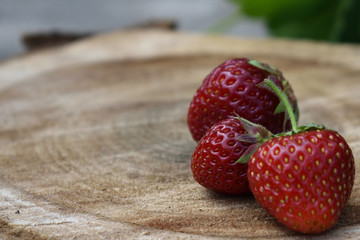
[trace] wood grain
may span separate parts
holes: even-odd
[[[269,63],[280,68],[291,83],[299,101],[302,123],[319,122],[339,131],[352,146],[358,170],[360,153],[360,69],[360,46],[354,46],[280,40],[253,40],[151,30],[118,32],[99,36],[68,46],[11,59],[0,64],[0,183],[0,232],[4,238],[115,239],[119,238],[172,239],[285,238],[299,239],[304,237],[287,229],[278,223],[259,206],[252,196],[234,197],[219,195],[204,189],[191,178],[190,160],[195,144],[191,137],[186,124],[187,109],[193,94],[207,73],[215,66],[230,57],[249,56]],[[352,196],[339,221],[333,229],[322,236],[329,238],[347,237],[354,238],[360,233],[360,180],[356,177]]]

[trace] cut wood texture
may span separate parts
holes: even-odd
[[[14,58],[0,63],[0,232],[5,239],[164,239],[281,238],[299,239],[305,237],[287,229],[276,221],[259,206],[251,195],[240,197],[223,196],[206,190],[194,181],[190,169],[190,160],[195,144],[190,135],[186,122],[187,108],[196,89],[211,69],[230,57],[249,57],[267,62],[281,69],[292,85],[298,99],[301,113],[300,123],[318,122],[337,130],[345,137],[354,153],[358,176],[360,167],[360,46],[330,44],[284,40],[256,40],[153,30],[139,30],[118,32],[97,36],[66,46]],[[356,176],[354,188],[349,202],[335,227],[321,236],[325,238],[357,238],[360,233],[360,179]]]

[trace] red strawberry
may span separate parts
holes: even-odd
[[[242,121],[242,122],[235,118],[232,118],[223,120],[212,126],[198,144],[194,152],[191,162],[191,171],[192,169],[194,179],[200,184],[209,189],[221,193],[235,195],[249,193],[250,191],[248,186],[247,173],[247,164],[241,164],[235,163],[239,158],[247,154],[252,149],[249,149],[249,144],[240,141],[247,131],[251,131],[249,128],[246,132],[247,127],[246,122]]]
[[[305,233],[319,233],[332,227],[337,221],[343,208],[350,196],[353,187],[355,170],[354,165],[354,159],[351,150],[345,140],[336,132],[324,129],[318,129],[272,139],[263,144],[255,153],[250,161],[248,170],[250,187],[257,201],[271,214],[284,224],[291,229]]]
[[[279,133],[290,129],[289,122],[284,113],[279,113],[276,109],[280,102],[278,97],[269,90],[256,86],[267,78],[271,78],[280,88],[284,90],[290,99],[293,107],[297,113],[297,103],[292,90],[289,84],[283,77],[281,72],[269,65],[245,58],[238,59],[230,59],[217,67],[205,78],[202,84],[197,90],[190,105],[187,119],[189,128],[194,140],[199,141],[209,128],[220,120],[226,119],[236,114],[255,123],[261,124],[273,133]]]
[[[354,182],[355,172],[354,159],[351,149],[343,138],[336,132],[319,125],[312,125],[300,127],[296,126],[295,118],[288,101],[283,93],[271,81],[265,80],[266,84],[277,93],[284,103],[292,123],[292,131],[278,135],[262,144],[260,148],[256,151],[249,162],[248,172],[250,188],[260,205],[281,222],[291,229],[304,233],[317,233],[328,230],[337,222],[341,211],[349,199]]]

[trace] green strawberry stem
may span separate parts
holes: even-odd
[[[283,104],[284,104],[286,112],[288,115],[289,116],[293,132],[297,132],[298,131],[296,119],[293,109],[289,101],[287,96],[274,82],[269,79],[265,79],[264,81],[268,87],[270,87],[273,91],[280,99]]]
[[[281,133],[274,135],[261,125],[253,123],[245,119],[238,116],[236,117],[242,124],[247,133],[242,135],[238,140],[247,143],[251,144],[241,157],[235,162],[237,163],[246,164],[261,145],[270,139],[281,136],[288,136],[299,133],[314,130],[323,129],[327,129],[325,126],[317,124],[308,124],[303,126],[297,127],[297,118],[292,107],[288,98],[285,92],[280,89],[270,78],[266,78],[260,85],[262,87],[266,87],[274,93],[280,98],[280,104],[282,104],[285,109],[285,113],[289,118],[291,123],[292,129],[291,131]],[[297,110],[295,106],[295,111]]]
[[[284,109],[285,113],[289,118],[291,123],[292,129],[291,131],[287,132],[280,133],[273,136],[274,137],[290,135],[304,132],[313,130],[328,129],[330,129],[323,125],[314,123],[301,126],[297,126],[298,113],[298,109],[295,105],[293,110],[289,100],[288,96],[285,91],[283,91],[269,78],[267,78],[262,85],[267,87],[280,98],[280,104]]]

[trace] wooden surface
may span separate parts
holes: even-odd
[[[149,30],[120,32],[99,36],[63,47],[11,59],[0,64],[0,237],[7,239],[46,239],[50,238],[69,239],[166,239],[279,238],[303,239],[304,235],[298,235],[279,224],[258,205],[252,196],[236,197],[223,196],[205,190],[192,179],[190,168],[190,160],[195,143],[191,138],[186,123],[187,108],[196,89],[209,71],[227,58],[247,56],[267,62],[280,68],[291,83],[298,98],[301,114],[300,123],[319,122],[339,131],[349,143],[354,153],[358,176],[360,167],[360,47],[306,42],[295,42],[284,40],[255,40]],[[355,238],[360,235],[360,181],[357,175],[352,196],[337,225],[322,236],[330,239]]]

